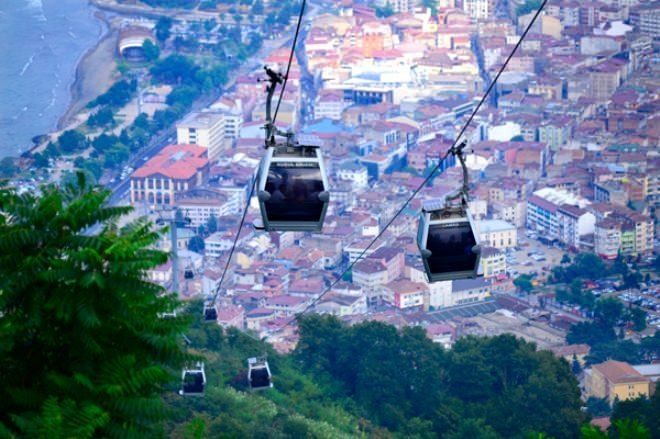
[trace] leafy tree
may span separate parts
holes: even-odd
[[[615,424],[620,421],[625,420],[635,421],[644,426],[648,429],[650,436],[655,438],[660,437],[660,416],[657,415],[660,413],[660,393],[656,391],[650,398],[643,397],[622,401],[616,402],[614,406],[611,419]]]
[[[572,371],[574,375],[578,375],[582,370],[580,363],[577,358],[576,354],[574,352],[571,364]]]
[[[534,12],[539,9],[542,3],[542,0],[527,0],[525,3],[517,7],[516,12],[517,16],[525,15],[531,12]]]
[[[150,39],[145,39],[142,46],[143,51],[145,58],[148,62],[152,62],[158,59],[160,55],[160,50],[158,46]]]
[[[630,340],[614,340],[614,341],[598,343],[592,346],[589,354],[586,359],[587,363],[592,364],[596,364],[601,363],[610,359],[627,362],[633,364],[637,364],[641,362],[642,358],[639,346]]]
[[[594,311],[596,319],[600,320],[605,325],[611,327],[617,324],[624,314],[623,304],[619,299],[611,297],[609,298],[599,299],[595,305]]]
[[[15,163],[15,159],[11,157],[4,157],[0,162],[0,178],[8,178],[12,177],[17,173],[19,169]]]
[[[103,133],[95,138],[92,142],[92,147],[100,153],[103,153],[120,141],[118,137],[112,134]]]
[[[107,105],[116,108],[124,107],[130,100],[137,89],[137,82],[134,80],[129,81],[125,80],[120,80],[114,84],[104,93],[88,104],[89,109],[100,105]]]
[[[167,254],[153,249],[159,237],[148,222],[134,222],[121,229],[116,226],[117,219],[131,210],[127,207],[106,207],[109,190],[89,187],[79,173],[77,184],[60,188],[53,186],[42,187],[39,196],[29,193],[19,195],[9,188],[0,190],[0,308],[3,323],[0,327],[0,414],[0,429],[3,435],[35,437],[141,437],[153,435],[164,415],[159,394],[175,376],[170,371],[186,358],[178,341],[187,324],[183,318],[159,319],[158,314],[176,309],[178,301],[158,286],[145,281],[146,270],[166,262]],[[89,235],[88,229],[97,224],[103,226],[97,235]]]
[[[612,409],[609,402],[608,398],[598,398],[590,395],[586,402],[586,406],[588,413],[594,417],[610,416]]]
[[[640,332],[645,330],[647,325],[646,326],[646,321],[647,313],[643,309],[635,307],[631,307],[631,308],[627,310],[626,319],[633,324],[633,330]]]
[[[165,16],[161,16],[158,20],[155,26],[155,32],[157,40],[161,42],[165,42],[171,35],[171,28],[173,24],[173,20],[169,17]]]
[[[657,359],[660,359],[660,331],[655,331],[654,335],[645,337],[642,338],[640,344],[640,353],[646,362],[651,362]]]
[[[114,145],[108,150],[107,150],[105,154],[104,167],[110,169],[115,169],[117,168],[128,159],[130,152],[128,147],[122,143],[118,142]]]
[[[194,101],[199,95],[199,91],[196,87],[192,86],[180,86],[173,89],[168,95],[166,99],[166,103],[173,106],[178,105],[185,109],[187,109],[191,107]]]
[[[394,14],[395,12],[392,6],[388,1],[385,6],[381,7],[376,6],[375,10],[376,16],[381,18],[385,18],[390,16]]]
[[[571,263],[571,259],[569,255],[566,252],[562,257],[561,261],[559,262],[563,265],[564,264],[569,264]]]
[[[523,274],[514,279],[513,283],[519,291],[529,294],[533,290],[533,286],[530,275]]]
[[[182,55],[174,54],[158,61],[151,69],[151,73],[156,81],[168,84],[193,84],[195,80],[195,75],[199,68],[192,60]]]
[[[422,6],[426,8],[431,10],[431,12],[432,16],[436,17],[437,15],[437,7],[438,3],[437,0],[422,0]]]
[[[211,214],[208,219],[207,224],[208,233],[211,233],[209,234],[215,233],[218,229],[218,224],[217,219],[215,215]]]
[[[200,236],[196,235],[192,237],[188,243],[188,249],[195,252],[200,253],[204,252],[205,245],[204,241]]]
[[[584,343],[593,347],[598,344],[614,341],[617,338],[611,326],[607,326],[599,322],[581,322],[571,326],[565,340],[570,344],[579,344]]]
[[[47,154],[36,153],[34,154],[33,155],[34,165],[38,168],[43,168],[48,166],[48,159],[46,155]]]
[[[67,130],[62,133],[58,139],[58,145],[60,150],[64,153],[72,153],[84,149],[87,145],[87,140],[84,134],[76,130]]]
[[[498,439],[500,436],[488,425],[486,425],[483,419],[468,418],[460,421],[455,431],[446,436],[449,439]]]
[[[133,123],[133,127],[139,128],[148,132],[150,128],[150,124],[149,117],[146,113],[142,112],[135,119]]]
[[[101,127],[114,124],[114,116],[112,111],[109,107],[104,107],[89,117],[87,123],[91,127]]]
[[[510,140],[512,142],[524,142],[525,140],[523,136],[521,135],[515,135],[517,136],[513,136]]]

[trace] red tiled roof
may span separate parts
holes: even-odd
[[[133,177],[144,178],[159,174],[173,179],[186,180],[192,177],[202,168],[208,164],[207,149],[196,145],[184,144],[166,146],[160,153],[152,158],[144,165],[133,173]]]

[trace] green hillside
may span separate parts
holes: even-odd
[[[165,398],[175,415],[166,427],[167,435],[186,437],[196,432],[202,437],[339,437],[360,436],[391,437],[473,437],[496,438],[530,437],[541,432],[553,437],[579,437],[584,416],[580,410],[579,389],[568,364],[545,351],[537,352],[534,346],[512,336],[461,339],[452,350],[446,351],[429,340],[421,328],[407,328],[400,332],[386,324],[371,322],[348,327],[334,317],[313,315],[304,318],[300,325],[301,341],[295,352],[285,356],[276,354],[266,344],[232,329],[223,334],[221,327],[202,323],[201,318],[195,321],[188,333],[196,353],[205,358],[208,383],[204,398],[177,396],[174,388]],[[276,388],[258,393],[246,393],[246,358],[267,352]],[[200,305],[196,304],[192,310],[195,315],[201,315]]]

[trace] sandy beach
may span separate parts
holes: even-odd
[[[90,101],[108,89],[115,81],[117,74],[115,64],[115,55],[117,36],[117,31],[112,28],[105,13],[98,11],[93,15],[104,23],[104,33],[96,45],[88,50],[81,58],[76,68],[75,78],[70,88],[71,97],[67,110],[60,118],[57,125],[59,131],[71,123],[78,112]]]

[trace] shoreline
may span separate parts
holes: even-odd
[[[101,31],[98,39],[95,44],[82,54],[77,62],[73,80],[69,87],[69,99],[66,110],[59,118],[56,124],[56,130],[61,130],[71,123],[73,118],[86,103],[81,102],[85,99],[83,87],[88,76],[89,70],[87,65],[92,58],[115,33],[112,29],[107,15],[98,9],[94,11],[93,16],[101,23]],[[94,5],[90,2],[90,7],[96,9]]]

